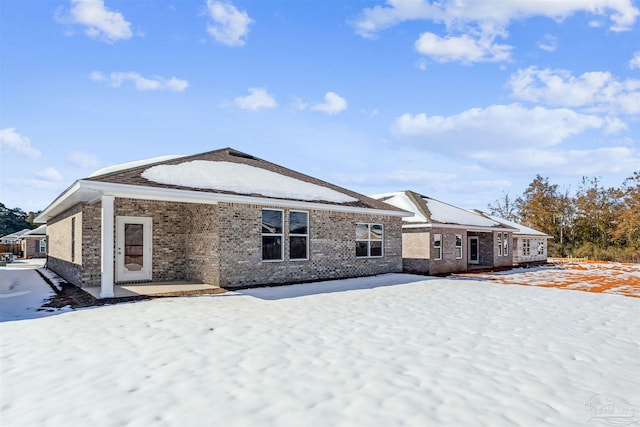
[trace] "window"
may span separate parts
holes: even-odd
[[[539,241],[538,244],[538,254],[540,255],[544,255],[545,250],[544,245],[544,241]]]
[[[462,235],[455,234],[455,251],[456,259],[462,259]]]
[[[38,242],[38,252],[43,253],[47,252],[46,251],[46,240],[44,239],[39,241]]]
[[[508,256],[509,254],[509,240],[508,233],[504,233],[503,236],[503,244],[504,250],[503,252],[504,256]]]
[[[383,224],[356,224],[356,257],[383,257]]]
[[[442,258],[442,235],[440,234],[434,234],[434,244],[433,242],[434,250],[434,257],[432,257],[436,260],[441,260]]]
[[[304,260],[308,259],[308,247],[309,225],[309,217],[307,212],[297,211],[290,211],[289,216],[289,241],[290,245],[289,254],[290,259],[295,260]]]
[[[523,239],[523,255],[525,256],[529,256],[530,254],[530,239]]]
[[[503,254],[502,237],[502,233],[498,231],[497,238],[498,252],[498,256],[502,256]]]
[[[262,209],[262,260],[267,261],[283,261],[283,210]]]
[[[71,221],[71,262],[74,262],[75,260],[75,226],[76,218],[72,216]]]

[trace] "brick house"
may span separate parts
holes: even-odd
[[[403,217],[402,236],[402,246],[403,268],[405,272],[432,275],[466,271],[475,268],[511,267],[513,260],[510,242],[515,229],[479,214],[438,201],[411,191],[405,191],[370,196],[387,204],[415,213],[412,217]]]
[[[538,264],[547,262],[548,240],[554,237],[542,232],[515,222],[503,219],[475,209],[476,212],[489,218],[514,228],[512,248],[513,248],[513,261],[514,265]]]
[[[41,225],[41,226],[23,233],[18,240],[21,250],[22,257],[27,259],[36,258],[46,258],[46,225]]]
[[[363,276],[402,271],[402,217],[410,214],[390,205],[232,149],[228,148],[190,156],[169,156],[105,168],[73,184],[47,207],[35,220],[47,223],[48,247],[47,267],[79,287],[100,287],[100,297],[112,297],[114,284],[160,281],[196,280],[227,288]]]

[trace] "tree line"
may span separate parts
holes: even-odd
[[[33,220],[40,212],[25,212],[19,208],[8,208],[2,203],[0,203],[0,236],[5,236],[24,229],[35,229],[38,225]]]
[[[522,224],[546,233],[554,237],[553,242],[549,242],[549,255],[564,257],[569,256],[611,261],[640,262],[640,171],[636,171],[617,188],[605,188],[597,177],[583,177],[573,195],[568,188],[560,188],[555,184],[550,183],[549,178],[537,175],[521,195],[513,199],[507,192],[498,200],[488,206],[489,211],[493,215]]]

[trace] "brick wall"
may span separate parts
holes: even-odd
[[[388,216],[329,212],[322,210],[309,210],[309,259],[304,261],[288,260],[288,234],[284,236],[285,262],[262,262],[262,245],[261,222],[263,206],[255,205],[221,203],[217,205],[205,205],[116,198],[114,205],[114,216],[151,217],[153,222],[153,281],[188,280],[200,280],[206,283],[232,287],[363,276],[402,271],[401,242],[401,218]],[[57,239],[56,249],[50,258],[50,267],[64,278],[79,286],[100,286],[101,254],[101,206],[99,202],[91,205],[79,205],[51,220],[52,239]],[[355,257],[355,226],[357,222],[384,223],[384,257],[363,259]],[[75,214],[82,225],[82,232],[76,231],[76,236],[81,235],[82,264],[71,263],[68,259],[67,224]],[[288,222],[289,209],[284,209],[284,223]]]
[[[429,270],[430,274],[443,274],[455,272],[467,271],[467,253],[468,247],[467,234],[466,230],[445,228],[433,228],[431,231],[431,240],[430,245],[433,245],[433,234],[440,234],[442,237],[442,259],[439,260],[431,259],[429,265]],[[455,247],[455,235],[462,235],[462,257],[459,259],[456,258]]]
[[[70,283],[79,286],[83,286],[83,281],[84,269],[82,263],[83,241],[83,212],[86,207],[82,204],[77,204],[48,221],[46,230],[47,234],[47,267],[56,273]],[[72,218],[75,218],[75,233],[72,233]],[[75,242],[72,246],[72,235],[75,235]]]
[[[286,232],[289,210],[284,208],[285,235],[283,236],[284,250],[284,261],[272,262],[262,262],[261,216],[263,205],[220,204],[220,261],[221,285],[225,287],[235,287],[274,283],[282,283],[363,276],[402,271],[401,246],[401,218],[384,216],[332,212],[321,210],[309,210],[309,259],[304,261],[296,260],[289,260],[289,239]],[[355,225],[359,222],[384,224],[384,258],[355,258]],[[276,206],[263,206],[267,208],[281,209]]]

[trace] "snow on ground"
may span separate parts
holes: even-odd
[[[640,297],[640,264],[592,261],[588,262],[561,264],[554,264],[531,268],[518,268],[500,272],[478,273],[466,273],[455,275],[459,277],[489,280],[497,283],[549,287],[553,287],[591,292],[617,294],[634,297]]]
[[[522,425],[584,426],[607,422],[637,422],[640,404],[640,300],[621,296],[522,286],[507,286],[486,281],[440,279],[396,274],[375,277],[252,290],[207,296],[160,299],[81,310],[44,318],[0,323],[1,349],[0,419],[2,426],[119,425],[329,426]]]
[[[0,267],[0,321],[17,320],[49,316],[60,312],[60,309],[46,308],[41,307],[55,295],[53,289],[40,277],[35,268],[44,266],[44,259],[34,259],[32,260],[21,260],[15,261],[5,267]],[[48,270],[43,268],[39,271],[49,275],[54,284],[60,279]],[[71,309],[62,309],[66,311]]]

